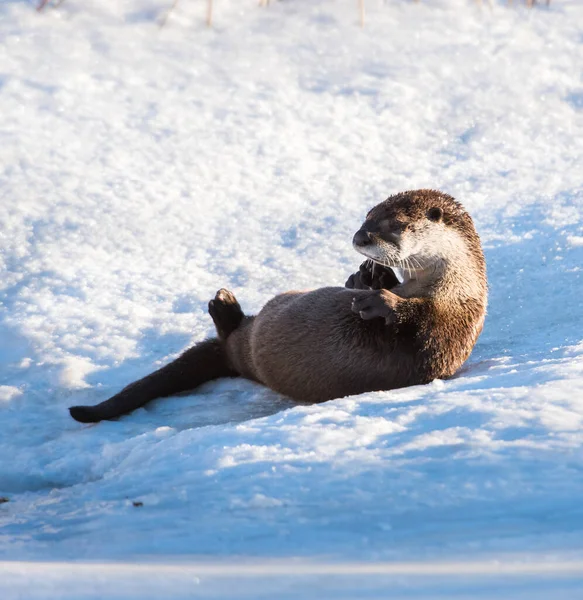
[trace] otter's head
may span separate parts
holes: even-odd
[[[402,270],[408,278],[433,280],[458,265],[464,265],[466,269],[471,266],[479,279],[485,280],[485,265],[480,242],[471,218],[461,205],[450,196],[439,191],[423,189],[405,192],[392,196],[372,209],[368,214],[360,230],[354,235],[353,246],[357,251],[381,265]]]

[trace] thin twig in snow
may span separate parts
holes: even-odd
[[[208,27],[212,27],[213,9],[213,0],[208,0],[207,9],[207,16],[206,23]]]
[[[173,11],[176,6],[178,2],[178,0],[174,0],[171,6],[165,14],[163,18],[160,20],[159,25],[160,28],[164,27],[169,17],[171,12]]]
[[[490,10],[493,10],[492,1],[493,0],[485,0],[487,5]],[[476,0],[476,1],[480,6],[480,8],[482,8],[484,4],[484,0]],[[508,0],[510,1],[512,0]]]

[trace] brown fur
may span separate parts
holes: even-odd
[[[245,317],[233,295],[222,289],[208,306],[224,352],[213,359],[221,364],[220,373],[242,376],[259,382],[300,402],[312,403],[375,390],[387,390],[418,384],[453,375],[468,357],[483,327],[487,294],[485,263],[480,242],[472,221],[461,205],[448,195],[432,190],[417,190],[392,196],[371,210],[358,235],[365,236],[373,251],[383,256],[384,266],[368,261],[347,281],[347,287],[329,287],[306,292],[288,292],[271,299],[255,317]],[[395,259],[408,240],[438,239],[443,235],[445,251],[437,243],[437,254],[426,253],[422,243],[416,259],[417,268],[409,270],[407,280],[400,284],[387,268],[413,264]],[[86,422],[112,417],[115,397],[96,407],[72,407],[71,415]],[[194,381],[200,382],[202,353],[198,358],[194,347],[188,365]],[[130,401],[126,395],[117,415],[144,404],[137,395]],[[158,396],[165,384],[154,377]],[[101,415],[102,404],[109,409]]]

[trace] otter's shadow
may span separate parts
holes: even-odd
[[[134,427],[148,429],[162,427],[170,427],[179,431],[189,429],[229,424],[233,425],[260,418],[269,416],[288,409],[296,405],[292,400],[261,385],[242,378],[222,379],[207,383],[188,393],[156,400],[120,420],[131,420]]]
[[[235,424],[274,414],[295,405],[293,401],[263,386],[241,378],[226,378],[208,382],[193,390],[177,395],[152,401],[143,407],[119,418],[115,421],[129,427],[137,434],[161,427],[169,427],[179,430],[226,424]],[[85,380],[91,385],[90,389],[80,390],[67,397],[67,403],[71,405],[77,404],[92,405],[102,402],[115,394],[127,385],[145,376],[171,361],[180,353],[198,342],[187,335],[174,333],[162,335],[154,328],[144,332],[137,357],[107,369],[97,371],[88,375]]]

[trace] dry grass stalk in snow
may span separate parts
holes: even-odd
[[[208,27],[212,27],[213,7],[213,0],[207,0],[207,8],[206,23]],[[163,18],[161,19],[159,24],[160,28],[164,27],[171,13],[175,8],[179,0],[174,0],[171,6],[165,14]]]
[[[51,0],[40,0],[36,10],[39,12],[41,12],[49,2]],[[51,4],[54,8],[58,7],[65,1],[63,0],[54,0],[56,1]]]
[[[213,0],[208,0],[207,7],[207,14],[206,23],[208,27],[212,27],[213,7]]]
[[[537,0],[525,0],[525,2],[526,6],[530,8],[534,7],[537,3]],[[550,5],[551,0],[545,0],[546,6]],[[508,0],[508,4],[509,6],[513,4],[513,0]]]
[[[207,0],[207,10],[206,23],[208,27],[212,27],[213,11],[213,0]],[[365,21],[365,9],[364,0],[358,0],[359,16],[359,22],[361,27],[364,27]],[[159,26],[164,27],[171,13],[175,8],[179,0],[174,0],[171,6],[160,21]],[[49,2],[51,0],[39,0],[36,11],[41,12]],[[535,6],[538,0],[524,0],[527,7],[531,8]],[[259,7],[266,7],[270,5],[270,0],[259,0]],[[57,0],[54,6],[58,6],[65,0]],[[478,4],[482,5],[485,0],[475,0]],[[491,0],[486,0],[489,7],[492,8],[492,4]],[[551,0],[545,0],[546,6],[550,5]],[[509,7],[513,4],[513,0],[508,0]],[[414,0],[415,2],[419,2],[421,0]]]
[[[160,21],[159,24],[160,28],[164,27],[169,17],[171,12],[173,11],[176,6],[178,2],[178,0],[174,0],[171,6]]]

